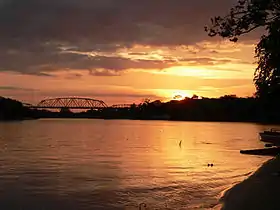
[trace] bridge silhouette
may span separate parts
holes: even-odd
[[[70,97],[63,97],[61,98],[53,98],[47,99],[40,101],[37,105],[33,105],[25,103],[24,106],[31,108],[44,109],[88,109],[86,110],[92,109],[96,109],[100,110],[101,109],[112,108],[116,109],[123,108],[129,108],[131,104],[118,104],[110,106],[107,105],[104,101],[90,98]]]

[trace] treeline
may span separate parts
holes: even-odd
[[[160,101],[152,101],[154,102],[146,101],[138,106],[132,105],[131,110],[135,118],[143,119],[151,117],[164,116],[168,116],[170,120],[200,121],[218,121],[241,122],[251,122],[274,123],[280,123],[280,104],[276,101],[267,102],[254,97],[240,98],[235,95],[226,95],[219,98],[207,98],[203,97],[201,98],[194,95],[192,98],[186,98],[183,100],[173,100],[162,104]]]
[[[137,106],[132,107],[131,110],[136,118],[145,118],[161,116],[168,116],[172,120],[206,121],[249,121],[247,122],[261,121],[261,116],[259,112],[260,108],[259,104],[257,99],[253,98],[239,98],[234,95],[228,95],[218,98],[199,98],[195,96],[191,98],[186,98],[183,100],[174,100],[164,103],[159,102],[161,101],[155,101],[151,102],[147,101]]]
[[[186,98],[183,100],[172,100],[168,102],[162,102],[158,100],[154,101],[146,100],[140,104],[132,104],[130,108],[118,109],[109,109],[103,112],[103,116],[106,118],[125,118],[132,119],[159,120],[157,119],[188,121],[217,121],[240,122],[250,122],[273,123],[280,123],[280,105],[275,101],[268,103],[254,97],[241,98],[234,95],[226,95],[219,98],[207,98],[194,95],[192,98]]]
[[[263,101],[257,98],[252,97],[244,98],[240,98],[234,95],[226,95],[219,98],[212,98],[198,97],[194,95],[192,98],[186,98],[183,100],[173,100],[166,102],[145,100],[143,103],[137,104],[133,104],[127,108],[108,108],[101,110],[89,110],[85,112],[74,113],[69,110],[62,110],[55,112],[44,110],[31,110],[23,106],[20,102],[9,99],[0,98],[0,119],[8,120],[32,118],[87,118],[110,119],[128,119],[151,120],[170,120],[193,121],[217,121],[242,122],[280,123],[280,104],[276,101],[271,102]]]
[[[22,103],[18,101],[6,98],[0,97],[0,121],[15,120],[21,120],[30,118],[33,116],[32,111],[25,107],[24,107]]]

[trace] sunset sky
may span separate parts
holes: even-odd
[[[36,103],[45,98],[66,96],[89,97],[103,100],[108,104],[140,102],[145,98],[167,100],[171,99],[175,95],[190,96],[194,94],[207,97],[217,97],[227,94],[235,94],[239,96],[251,96],[255,91],[252,80],[255,67],[254,47],[259,37],[258,33],[244,36],[238,43],[233,43],[217,38],[210,38],[204,31],[204,27],[212,16],[226,14],[236,0],[83,0],[0,0],[0,95],[32,103]]]

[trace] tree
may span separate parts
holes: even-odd
[[[194,100],[199,99],[199,95],[198,97],[196,94],[194,94],[191,99],[196,99]]]
[[[230,100],[239,98],[235,95],[223,95],[225,96],[221,96],[220,99],[229,99]]]
[[[3,120],[20,120],[24,118],[26,114],[27,110],[28,109],[24,108],[22,103],[18,101],[6,98],[0,97],[0,121]]]
[[[255,54],[258,61],[258,65],[254,75],[254,81],[256,88],[256,96],[267,99],[275,99],[280,96],[280,0],[239,0],[236,6],[232,8],[227,16],[223,17],[217,16],[211,19],[212,23],[210,27],[204,27],[209,36],[220,36],[224,38],[228,38],[234,42],[238,41],[238,37],[242,35],[250,32],[259,27],[264,27],[267,33],[262,36],[255,50]]]

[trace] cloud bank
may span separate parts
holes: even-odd
[[[161,69],[179,65],[175,60],[157,60],[124,58],[118,55],[110,56],[89,56],[89,54],[73,53],[74,52],[107,52],[114,53],[121,49],[129,49],[136,45],[157,47],[166,46],[171,48],[179,46],[193,45],[209,39],[204,31],[204,26],[209,22],[209,18],[215,15],[227,13],[235,0],[152,0],[48,0],[0,0],[0,56],[1,60],[0,71],[12,71],[24,74],[31,74],[47,76],[53,71],[64,70],[89,70],[91,75],[100,76],[115,76],[128,69]],[[210,58],[197,58],[188,62],[213,64]]]

